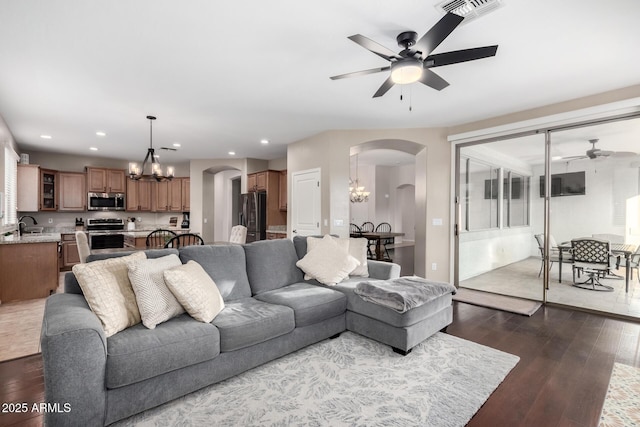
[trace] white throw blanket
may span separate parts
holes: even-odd
[[[381,281],[374,281],[360,282],[355,288],[354,292],[366,301],[389,307],[398,312],[403,313],[411,309],[422,305],[437,298],[446,294],[455,294],[456,288],[449,283],[432,281],[416,276],[406,276],[400,278]]]

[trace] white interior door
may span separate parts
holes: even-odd
[[[291,226],[293,236],[297,235],[304,236],[320,234],[321,206],[320,168],[292,173],[292,180],[291,203],[289,209],[292,210],[291,219],[292,223]]]

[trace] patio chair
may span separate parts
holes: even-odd
[[[608,240],[612,244],[624,244],[625,240],[624,235],[608,234],[591,234],[594,239],[604,240]],[[622,257],[621,255],[612,255],[610,264],[612,267],[615,263],[615,269],[618,270],[620,266]],[[610,269],[608,275],[614,276],[615,278],[622,279],[623,277],[615,273]]]
[[[573,286],[583,289],[601,291],[613,291],[613,287],[601,283],[600,278],[605,276],[608,272],[610,268],[610,244],[608,240],[604,240],[589,238],[581,238],[571,240],[573,259]],[[576,283],[576,273],[582,272],[587,275],[588,279],[583,282]]]
[[[549,242],[550,240],[549,262],[550,260],[549,268],[549,272],[552,267],[554,262],[560,262],[560,251],[553,235],[550,235]],[[534,236],[537,242],[540,253],[541,263],[540,269],[538,275],[540,278],[544,264],[544,234],[536,234]],[[564,252],[562,261],[565,263],[572,263],[572,257],[570,253]]]
[[[194,245],[204,245],[204,241],[199,235],[191,233],[183,233],[185,234],[180,234],[173,237],[165,244],[164,248],[173,248],[177,249],[181,247],[189,246]]]
[[[173,237],[176,236],[176,233],[170,230],[162,229],[157,229],[148,234],[146,240],[146,249],[160,248],[164,248],[166,243]]]

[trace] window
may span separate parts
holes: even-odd
[[[508,222],[504,225],[509,227],[529,225],[530,182],[530,177],[521,175],[510,171],[505,171],[505,203],[507,215],[504,215]]]
[[[17,223],[17,163],[18,157],[11,147],[4,147],[4,180],[5,184],[4,189],[4,198],[3,202],[4,206],[2,225],[12,225]]]
[[[461,158],[461,174],[460,178],[461,188],[462,229],[467,231],[489,229],[498,227],[498,181],[499,169],[489,165],[467,158]]]

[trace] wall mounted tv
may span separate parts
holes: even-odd
[[[551,197],[563,196],[584,195],[586,194],[585,178],[585,171],[580,172],[564,173],[551,175]],[[540,175],[540,197],[544,197],[545,187],[545,177]]]

